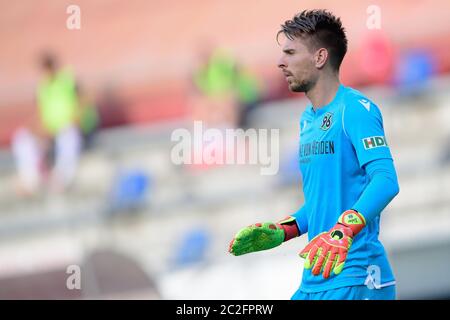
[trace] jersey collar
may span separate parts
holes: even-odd
[[[336,103],[342,94],[344,90],[345,87],[341,84],[340,84],[336,93],[335,96],[331,102],[326,105],[322,107],[315,111],[311,103],[309,105],[309,109],[312,114],[316,116],[319,116],[324,114],[330,110]]]

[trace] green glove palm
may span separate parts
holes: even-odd
[[[264,223],[257,223],[244,228],[239,231],[231,242],[229,248],[229,252],[234,255],[237,256],[249,253],[270,249],[278,246],[282,244],[285,238],[285,231],[281,226],[271,222],[266,222]]]
[[[234,255],[237,256],[253,252],[270,249],[278,246],[287,241],[300,235],[295,218],[291,216],[288,216],[276,223],[269,222],[261,223],[257,223],[244,228],[238,232],[230,243],[229,248],[229,252]]]

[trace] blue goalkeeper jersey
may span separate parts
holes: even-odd
[[[305,202],[302,208],[294,214],[301,233],[308,233],[309,242],[318,234],[327,231],[335,225],[341,213],[353,207],[369,182],[369,178],[364,167],[369,162],[378,159],[392,159],[383,128],[382,116],[377,106],[361,93],[351,88],[340,85],[335,97],[331,103],[317,110],[308,105],[300,120],[300,136],[299,157]],[[346,286],[362,285],[366,284],[377,288],[394,284],[394,278],[383,246],[378,239],[380,218],[379,214],[367,222],[366,226],[354,239],[342,272],[338,276],[333,273],[325,280],[322,275],[314,276],[310,270],[304,269],[300,290],[307,292],[318,292]]]

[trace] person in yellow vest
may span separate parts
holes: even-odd
[[[87,150],[91,148],[93,144],[93,139],[99,128],[100,124],[100,116],[98,111],[97,106],[92,95],[88,94],[78,81],[76,88],[76,93],[77,91],[79,109],[78,114],[78,121],[80,132],[82,137],[83,145],[83,150]]]
[[[220,48],[212,49],[206,45],[200,52],[200,64],[194,72],[192,76],[192,80],[193,88],[197,95],[194,119],[204,121],[207,126],[219,128],[233,128],[236,126],[237,114],[237,104],[235,92],[235,67],[236,63],[234,57],[225,50]]]
[[[66,68],[59,68],[55,57],[51,54],[46,53],[42,57],[42,67],[44,75],[39,84],[37,90],[37,101],[41,128],[46,136],[51,140],[53,159],[52,167],[50,175],[50,181],[52,189],[62,191],[69,187],[74,180],[80,154],[82,141],[78,125],[78,113],[79,105],[75,79],[72,72]]]

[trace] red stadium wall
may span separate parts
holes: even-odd
[[[56,52],[63,63],[72,65],[78,78],[86,89],[95,95],[108,85],[113,83],[122,99],[121,109],[100,109],[104,127],[135,123],[146,123],[185,116],[188,112],[188,79],[196,60],[197,51],[205,40],[229,48],[240,60],[265,78],[268,83],[277,76],[276,63],[279,51],[275,41],[275,35],[280,23],[301,9],[296,1],[287,1],[281,5],[278,0],[256,1],[217,1],[195,0],[189,1],[135,0],[126,2],[102,0],[94,1],[81,0],[76,2],[81,7],[82,21],[81,30],[72,31],[65,28],[67,16],[65,10],[71,1],[53,1],[38,0],[31,2],[13,2],[0,4],[0,99],[0,145],[7,144],[14,129],[30,120],[30,115],[35,109],[34,92],[39,76],[37,57],[42,50],[50,48]],[[417,2],[402,1],[394,2],[385,0],[378,3],[382,11],[382,31],[390,37],[394,54],[409,47],[425,47],[434,53],[438,72],[449,72],[450,22],[446,15],[450,8],[450,2],[441,0]],[[326,7],[341,17],[346,27],[350,43],[350,49],[342,68],[343,81],[350,85],[365,85],[371,83],[361,66],[361,46],[370,31],[365,28],[366,10],[371,1],[340,1],[332,5],[325,1],[302,1],[303,8]]]

